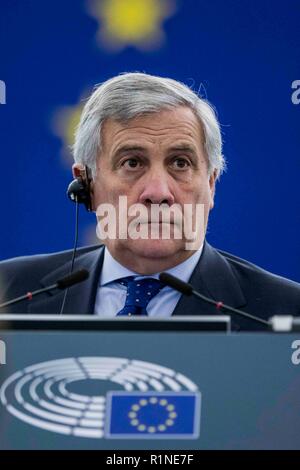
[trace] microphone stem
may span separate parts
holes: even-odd
[[[245,317],[264,325],[269,326],[270,324],[268,321],[261,319],[250,314],[234,308],[220,302],[220,307],[218,307],[218,302],[215,301],[205,296],[194,290],[193,289],[192,293],[199,298],[215,306],[220,310],[222,311],[226,311],[226,310],[231,312]]]
[[[14,299],[1,304],[0,303],[0,308],[1,308],[14,304],[23,300],[32,300],[30,299],[34,296],[50,290],[58,288],[57,283],[54,284],[46,287],[32,292],[28,292],[27,294],[21,296]]]

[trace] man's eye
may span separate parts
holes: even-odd
[[[182,170],[183,169],[187,169],[190,165],[190,164],[189,160],[180,157],[175,159],[172,162],[173,167],[176,169]]]
[[[121,166],[125,168],[126,169],[134,169],[139,168],[142,166],[142,162],[139,159],[135,158],[130,158],[122,162]]]

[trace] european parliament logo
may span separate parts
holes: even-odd
[[[107,438],[116,438],[121,439],[140,438],[144,439],[155,438],[170,438],[175,439],[192,438],[196,439],[199,435],[200,411],[201,398],[200,393],[182,392],[149,392],[145,393],[137,392],[132,393],[124,392],[110,392],[107,398],[107,413],[106,430],[105,434]]]
[[[3,407],[12,416],[27,425],[71,437],[94,439],[129,439],[133,438],[150,439],[154,438],[185,439],[195,439],[199,436],[201,395],[197,385],[188,377],[177,371],[159,364],[140,360],[117,357],[91,356],[93,357],[69,357],[32,364],[8,376],[0,386],[0,419]]]

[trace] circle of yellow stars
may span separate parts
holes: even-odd
[[[156,397],[151,397],[148,399],[144,398],[139,400],[139,402],[132,405],[130,410],[128,414],[128,418],[130,419],[130,424],[134,427],[136,427],[138,431],[143,432],[154,433],[158,431],[163,432],[174,425],[174,422],[177,417],[177,413],[175,411],[175,406],[169,403],[167,399],[164,398],[160,399]],[[152,425],[149,426],[141,422],[138,415],[141,409],[149,404],[152,405],[157,405],[162,407],[166,409],[168,415],[164,422],[156,426]]]

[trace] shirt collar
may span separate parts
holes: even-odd
[[[138,279],[150,276],[144,276],[130,270],[122,265],[116,260],[115,260],[106,247],[105,246],[103,264],[100,279],[100,285],[101,287],[118,279],[130,276],[134,276]],[[186,282],[188,281],[198,262],[202,253],[203,249],[203,243],[202,246],[191,256],[187,259],[181,263],[165,271],[166,272],[175,276]],[[159,279],[160,272],[151,275],[152,278]]]

